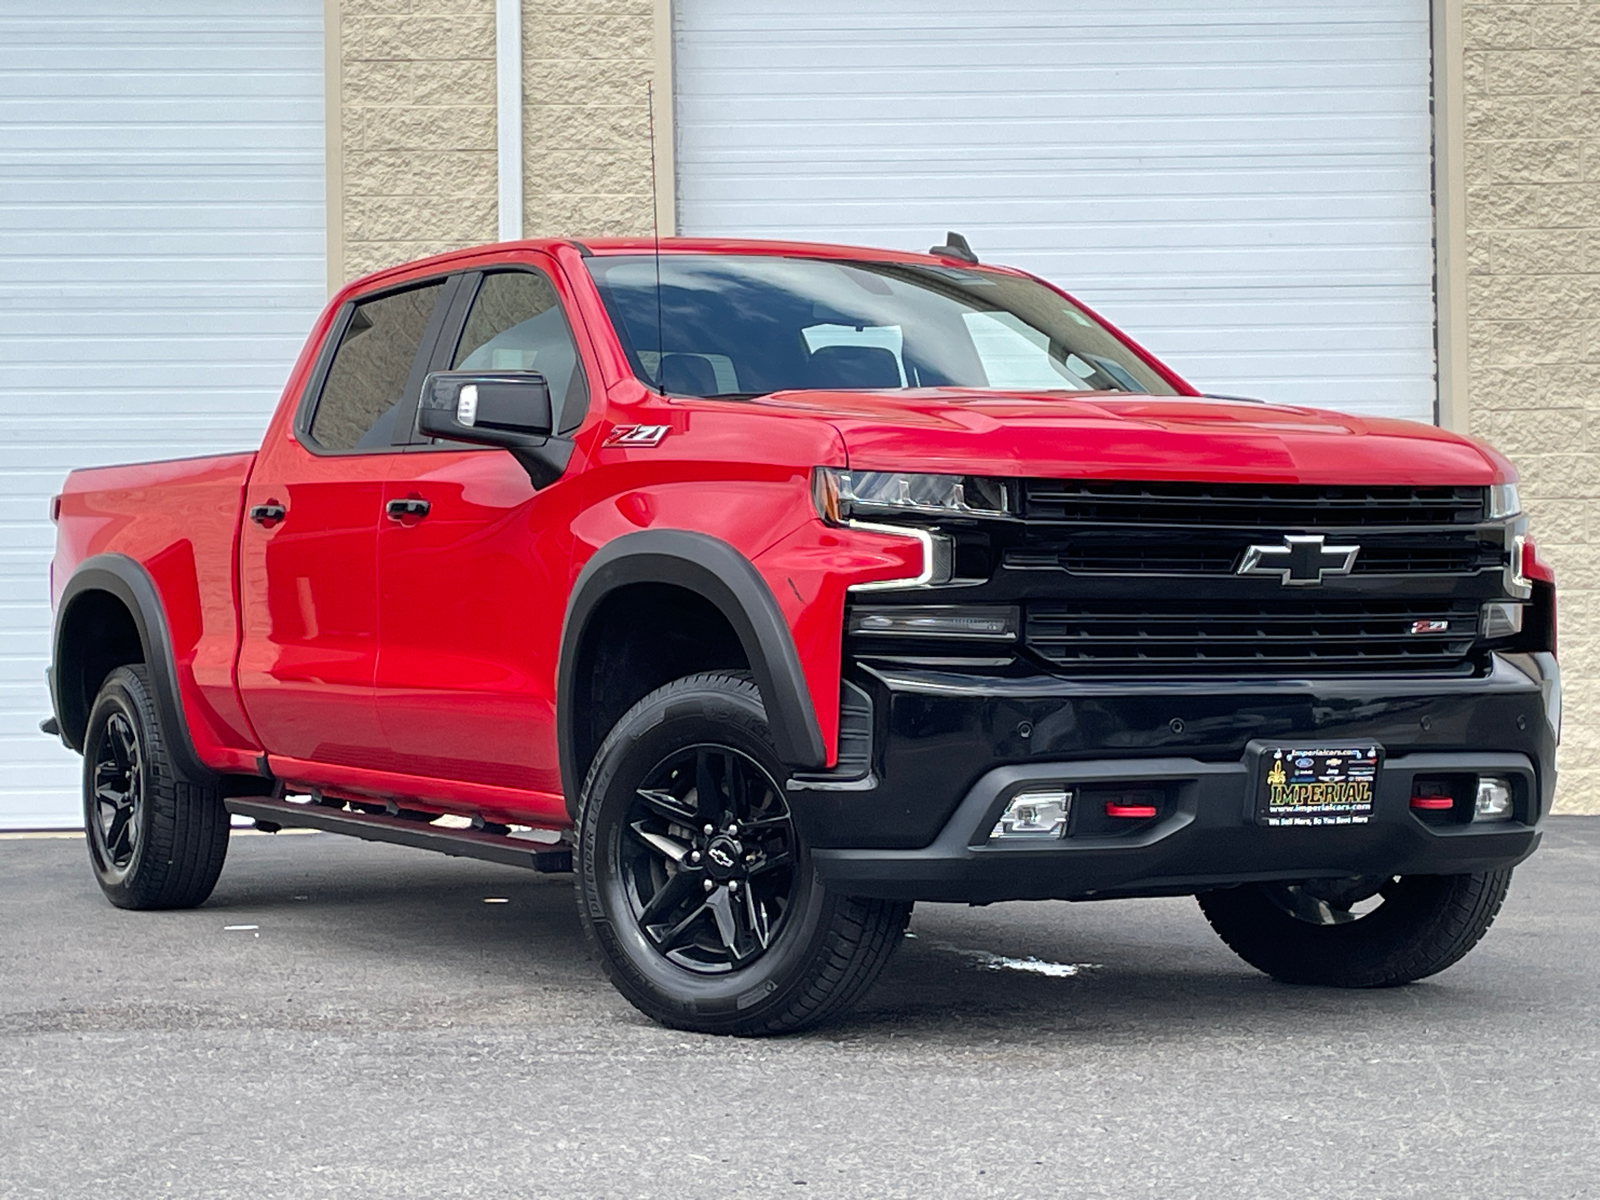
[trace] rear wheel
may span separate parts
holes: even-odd
[[[787,773],[776,758],[756,685],[743,675],[716,673],[683,678],[647,696],[619,721],[597,754],[580,801],[577,887],[581,914],[612,982],[638,1009],[667,1026],[710,1033],[755,1035],[798,1031],[846,1010],[875,979],[904,933],[911,905],[845,897],[829,892],[816,880],[782,785]]]
[[[1202,893],[1197,900],[1215,931],[1245,962],[1284,982],[1351,988],[1398,986],[1436,973],[1455,963],[1477,944],[1497,916],[1512,877],[1510,868],[1500,871],[1468,875],[1381,877],[1253,884]]]
[[[218,791],[212,784],[187,777],[171,760],[144,665],[116,667],[103,683],[87,722],[84,749],[84,822],[91,864],[102,891],[115,906],[131,909],[170,909],[197,906],[209,896],[220,874],[227,848],[230,821]]]

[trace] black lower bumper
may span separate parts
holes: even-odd
[[[1254,880],[1485,871],[1515,864],[1535,850],[1552,799],[1561,685],[1553,658],[1531,655],[1496,658],[1488,675],[1472,679],[1091,683],[1036,676],[1009,677],[858,666],[852,676],[871,705],[871,773],[861,778],[814,778],[791,783],[793,804],[821,878],[839,892],[884,898],[973,902],[1176,894]],[[1260,752],[1270,745],[1304,745],[1308,741],[1373,741],[1385,749],[1370,822],[1313,828],[1267,827],[1256,821]],[[1120,786],[1143,788],[1163,798],[1156,816],[1146,821],[1081,823],[1075,819],[1066,838],[1012,845],[989,837],[1001,812],[1016,791],[1055,783],[1082,795]],[[1519,798],[1514,822],[1436,824],[1410,808],[1416,776],[1491,774],[1513,778]]]

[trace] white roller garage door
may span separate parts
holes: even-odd
[[[54,542],[46,504],[70,467],[253,447],[325,293],[322,0],[276,0],[266,5],[238,0],[7,0],[0,14],[0,322],[0,530],[0,829],[77,823],[77,758],[38,733],[37,722],[50,711],[44,680],[49,615],[46,570]]]
[[[950,228],[966,233],[981,257],[1030,269],[1081,295],[1207,390],[1431,421],[1434,415],[1429,0],[1007,0],[983,5],[964,0],[679,0],[674,9],[678,228],[687,235],[794,236],[926,250]]]

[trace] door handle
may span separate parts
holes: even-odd
[[[418,497],[408,497],[389,500],[385,507],[386,514],[390,520],[402,522],[408,519],[419,520],[427,516],[431,510],[431,504],[428,500]]]
[[[272,498],[265,503],[252,506],[248,511],[248,515],[251,520],[265,528],[270,529],[286,517],[286,509],[284,505]]]

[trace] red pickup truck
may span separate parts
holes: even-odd
[[[747,1034],[798,1030],[842,1011],[870,984],[900,939],[913,903],[1193,895],[1228,945],[1280,980],[1344,987],[1392,986],[1444,969],[1482,937],[1551,805],[1560,698],[1553,577],[1528,540],[1511,464],[1483,444],[1431,427],[1203,395],[1072,297],[1022,272],[980,264],[957,236],[926,255],[807,244],[688,240],[526,241],[440,256],[361,279],[338,293],[316,325],[257,452],[73,472],[57,500],[51,731],[84,755],[85,822],[93,870],[111,902],[132,909],[202,903],[223,866],[231,814],[575,873],[581,916],[615,985],[641,1010],[672,1027]]]

